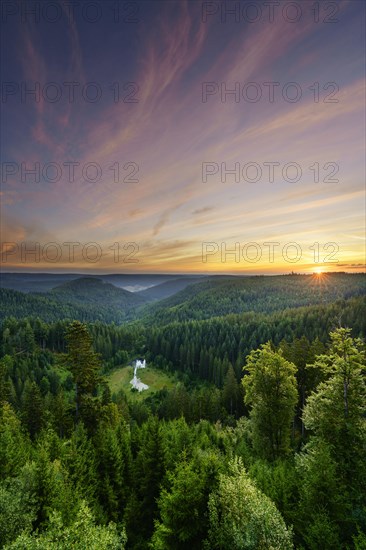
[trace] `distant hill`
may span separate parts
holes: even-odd
[[[204,276],[195,277],[193,276],[185,276],[187,277],[170,280],[157,285],[155,285],[145,290],[140,291],[136,294],[148,300],[154,301],[163,299],[169,297],[186,288],[187,286],[204,280]]]
[[[223,277],[211,278],[190,285],[173,295],[156,303],[150,304],[141,313],[152,322],[162,324],[178,321],[184,321],[202,319],[208,319],[212,317],[249,312],[270,313],[287,309],[313,305],[330,303],[343,298],[366,295],[366,274],[355,274],[335,273],[325,274],[320,277],[313,275],[249,276],[251,277]]]
[[[23,293],[8,289],[0,289],[1,312],[0,317],[14,316],[18,318],[36,316],[48,322],[63,319],[78,319],[84,321],[97,321],[121,323],[137,319],[149,325],[163,325],[173,322],[208,319],[214,317],[251,312],[269,314],[273,312],[313,305],[325,305],[339,300],[366,295],[366,274],[355,274],[335,273],[318,276],[310,275],[252,276],[239,277],[231,276],[196,277],[190,276],[178,277],[140,292],[131,292],[96,277],[82,277],[66,281],[47,292],[39,293]]]
[[[0,320],[9,317],[14,317],[19,319],[27,317],[37,317],[47,322],[54,322],[63,319],[77,319],[81,321],[89,321],[98,320],[108,322],[108,319],[99,311],[70,303],[63,303],[55,298],[50,297],[46,295],[37,295],[4,288],[0,288],[0,301],[1,305],[0,312]]]
[[[181,275],[161,274],[101,274],[101,275],[70,273],[53,274],[51,273],[12,273],[2,272],[0,275],[0,287],[25,292],[46,292],[63,283],[85,277],[99,279],[105,282],[108,282],[119,288],[124,288],[130,291],[136,291],[143,290],[167,281],[185,277]]]
[[[41,274],[27,273],[0,273],[0,286],[4,289],[16,290],[22,292],[46,292],[58,285],[64,282],[75,279],[81,276],[77,274],[47,274],[39,273]]]
[[[75,280],[66,282],[52,289],[48,294],[58,300],[69,302],[84,304],[100,305],[104,307],[121,308],[130,310],[146,303],[145,299],[137,293],[133,293],[113,285],[97,278],[86,277],[82,277]]]
[[[212,275],[208,276],[204,275],[186,275],[155,285],[137,293],[150,301],[162,300],[174,295],[189,286],[192,287],[188,293],[197,291],[193,287],[197,283],[206,283],[210,281],[231,280],[242,279],[243,277],[232,275]]]
[[[78,279],[66,282],[46,293],[24,293],[9,289],[0,289],[1,317],[13,316],[17,318],[35,316],[49,322],[61,319],[77,319],[83,321],[97,321],[122,323],[134,317],[136,309],[146,303],[143,297],[94,278],[83,277]]]

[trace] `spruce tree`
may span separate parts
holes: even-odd
[[[75,401],[76,409],[76,417],[77,421],[81,419],[91,432],[95,426],[98,414],[99,402],[95,399],[97,391],[97,387],[100,380],[99,372],[101,368],[101,360],[97,353],[93,350],[92,343],[92,339],[85,325],[78,321],[74,321],[67,329],[66,338],[68,350],[64,360],[65,364],[72,374],[75,385],[76,397]]]
[[[274,352],[268,342],[249,354],[245,368],[246,373],[243,379],[243,384],[245,392],[244,401],[250,408],[250,418],[254,448],[259,456],[272,460],[284,455],[289,451],[291,427],[294,417],[295,408],[297,401],[297,392],[295,375],[296,369],[295,365],[284,359],[281,352]]]

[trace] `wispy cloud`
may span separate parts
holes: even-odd
[[[315,103],[308,86],[322,78],[321,64],[328,60],[323,46],[331,36],[337,48],[332,28],[316,25],[308,18],[293,26],[282,19],[271,25],[233,26],[231,34],[219,23],[202,24],[199,4],[184,2],[162,2],[152,25],[147,19],[139,25],[132,59],[113,49],[106,40],[106,55],[123,82],[126,67],[139,87],[137,104],[106,102],[94,106],[61,102],[56,105],[40,101],[31,107],[33,115],[29,117],[31,132],[26,128],[18,143],[8,147],[18,162],[78,161],[80,165],[75,182],[68,182],[65,169],[58,183],[23,184],[18,177],[9,178],[2,195],[9,219],[18,223],[7,223],[7,235],[28,240],[52,236],[59,241],[75,240],[100,242],[105,246],[116,241],[149,243],[144,265],[150,269],[198,269],[200,244],[203,240],[258,239],[311,239],[316,237],[343,240],[347,247],[351,241],[360,244],[364,169],[362,160],[364,147],[364,80],[358,70],[351,75],[342,66],[334,78],[342,81],[337,97],[338,103]],[[263,99],[257,103],[222,101],[219,93],[202,103],[202,82],[224,83],[229,90],[236,83],[257,82],[263,86],[263,82],[283,80],[289,73],[296,76],[304,91],[301,101],[294,103],[284,101],[280,93],[274,104]],[[87,69],[89,28],[82,27],[67,16],[63,40],[64,62],[59,75],[82,82],[89,78]],[[236,163],[256,162],[264,169],[264,163],[276,161],[281,164],[276,182],[238,183],[229,175],[225,183],[219,173],[202,182],[202,162],[226,163],[229,169]],[[51,78],[53,69],[40,36],[30,27],[19,46],[24,79],[43,82]],[[322,169],[327,162],[339,163],[339,183],[314,182],[314,175],[310,168],[316,161]],[[302,180],[293,185],[281,177],[282,166],[288,162],[297,162],[303,169]],[[84,182],[80,168],[88,162],[99,163],[104,174],[96,184]],[[122,181],[128,171],[124,167],[128,161],[138,164],[138,183]],[[119,164],[121,180],[115,183],[111,165]],[[354,9],[352,3],[341,2],[341,13]],[[349,36],[353,29],[344,22],[343,31]],[[15,227],[22,218],[21,232]],[[352,252],[356,256],[361,249],[356,247]]]

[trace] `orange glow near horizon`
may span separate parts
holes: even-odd
[[[231,14],[224,23],[218,11],[203,23],[200,2],[156,2],[143,2],[141,21],[121,27],[106,16],[92,24],[80,19],[52,23],[34,28],[9,17],[14,23],[3,30],[14,47],[7,52],[8,61],[2,69],[4,83],[26,83],[29,91],[40,85],[40,96],[29,93],[23,102],[21,92],[6,92],[2,107],[4,135],[1,210],[2,270],[15,271],[106,273],[258,274],[315,273],[322,281],[332,271],[365,272],[364,226],[365,134],[364,69],[363,2],[338,1],[343,40],[339,39],[338,25],[322,25],[312,20],[313,10],[305,8],[298,23],[279,16],[272,22],[261,16],[259,22],[238,24]],[[48,83],[60,88],[61,100],[53,101],[54,86],[47,96]],[[100,88],[100,99],[94,101],[95,92],[83,85],[88,82]],[[70,87],[64,83],[76,83],[74,101],[69,101]],[[52,62],[49,52],[53,51],[57,62]],[[258,89],[258,101],[252,98]]]

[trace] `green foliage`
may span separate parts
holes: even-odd
[[[106,517],[116,522],[121,520],[122,509],[121,505],[126,503],[127,497],[125,490],[125,481],[124,476],[127,470],[123,455],[123,450],[118,437],[122,435],[110,426],[101,425],[95,437],[96,456],[98,457],[99,500],[106,514]]]
[[[268,462],[264,460],[257,460],[248,468],[249,476],[254,479],[257,485],[275,504],[285,519],[286,523],[293,523],[296,518],[296,512],[294,513],[299,498],[298,491],[298,478],[299,474],[296,470],[294,461],[291,456],[289,459],[272,462]]]
[[[207,504],[205,492],[205,481],[204,472],[195,470],[193,463],[182,462],[174,472],[169,475],[168,481],[171,486],[170,490],[162,489],[158,503],[161,520],[155,522],[155,531],[152,539],[151,548],[158,550],[179,549],[189,548],[198,549],[202,547],[202,540],[207,529],[205,518]]]
[[[45,425],[44,412],[44,405],[43,400],[39,386],[34,382],[26,382],[23,397],[23,416],[24,422],[27,427],[29,433],[32,439],[38,434]]]
[[[330,303],[340,298],[361,295],[365,293],[365,274],[359,274],[351,275],[343,273],[327,274],[330,284],[326,285],[319,285],[319,281],[311,275],[275,276],[269,277],[260,276],[246,277],[216,277],[190,285],[180,292],[147,308],[147,313],[152,323],[166,324],[179,321],[210,319],[216,316],[221,316],[246,312],[267,313],[322,303]]]
[[[221,474],[218,489],[211,494],[209,500],[209,518],[210,524],[206,549],[259,550],[288,550],[293,548],[291,531],[287,529],[282,517],[271,500],[260,491],[249,478],[240,460],[233,460],[230,464],[229,474]]]
[[[124,517],[129,540],[132,543],[133,547],[142,548],[146,545],[144,541],[149,540],[152,534],[154,526],[154,521],[157,517],[158,511],[157,500],[160,491],[160,487],[164,474],[164,456],[162,427],[156,417],[150,416],[138,431],[136,444],[137,446],[136,457],[133,463],[131,475],[132,479],[132,493],[131,498],[126,508]]]
[[[307,428],[334,445],[346,448],[346,442],[350,443],[356,439],[361,440],[365,437],[365,425],[364,414],[366,410],[366,388],[365,379],[362,371],[365,365],[365,353],[363,343],[359,340],[353,340],[350,336],[350,329],[339,329],[331,333],[331,347],[328,355],[320,355],[312,366],[322,369],[328,377],[326,381],[319,384],[317,391],[310,396],[303,414],[304,422]]]
[[[30,446],[29,439],[22,427],[19,419],[10,405],[6,403],[0,408],[0,477],[4,479],[10,476],[16,476],[30,455]]]
[[[303,418],[306,426],[318,439],[326,442],[332,449],[332,454],[337,463],[346,483],[352,488],[356,488],[360,483],[366,488],[364,477],[365,472],[363,450],[366,444],[366,383],[364,374],[365,362],[365,353],[364,344],[358,339],[351,339],[350,330],[341,328],[331,333],[331,343],[329,355],[320,355],[313,365],[324,370],[327,376],[327,380],[319,384],[316,391],[309,398],[304,410]]]
[[[123,289],[95,278],[81,278],[64,283],[48,292],[40,293],[31,293],[25,294],[19,291],[0,288],[0,298],[3,306],[1,311],[0,318],[4,318],[11,315],[20,318],[32,316],[35,311],[42,320],[48,322],[53,322],[59,319],[77,319],[83,322],[100,321],[107,323],[116,322],[120,323],[133,317],[135,310],[145,304],[146,300],[137,294],[129,292]]]
[[[39,527],[43,529],[47,524],[51,510],[57,510],[66,521],[71,519],[75,510],[76,502],[76,498],[67,469],[63,465],[60,460],[51,456],[51,451],[43,444],[37,448],[34,461],[25,465],[21,474],[34,498],[36,505],[37,515],[34,523],[34,527]]]
[[[192,448],[194,444],[194,434],[183,417],[178,419],[164,424],[163,429],[163,448],[165,469],[168,471],[174,470],[175,466],[180,460],[182,456],[186,457],[190,457],[192,452]]]
[[[308,543],[310,548],[334,548],[333,543],[338,532],[340,546],[350,543],[358,528],[366,528],[366,516],[365,512],[366,500],[366,470],[364,452],[366,445],[366,387],[364,374],[365,358],[364,344],[359,340],[351,338],[349,329],[340,328],[331,333],[331,345],[328,355],[321,355],[316,358],[313,366],[323,370],[326,380],[320,383],[315,392],[310,396],[304,409],[303,419],[307,429],[311,431],[311,437],[303,452],[298,458],[299,470],[302,474],[301,499],[302,517],[307,520],[303,528],[304,538]],[[327,543],[325,538],[327,531],[333,535]]]
[[[366,333],[365,298],[354,298],[343,302],[338,302],[327,305],[288,309],[270,314],[250,312],[201,320],[177,322],[177,317],[168,324],[164,321],[152,325],[146,336],[147,360],[164,369],[182,372],[190,379],[204,379],[219,385],[225,378],[228,361],[233,365],[238,381],[241,376],[241,369],[248,354],[269,340],[278,345],[285,340],[290,342],[303,336],[312,342],[306,361],[312,362],[315,353],[319,352],[318,348],[327,342],[329,334],[341,314],[345,324],[353,329],[353,334],[358,337]],[[305,383],[308,392],[314,389],[317,381],[312,379],[316,372],[306,372],[307,380],[300,376],[299,386]],[[296,350],[295,358],[285,356],[290,361],[296,363],[300,350]],[[300,363],[299,368],[304,368]]]
[[[19,478],[8,478],[7,480],[0,483],[0,541],[4,544],[9,543],[24,531],[28,533],[31,531],[33,522],[36,516],[35,507],[35,503],[23,479]]]
[[[125,548],[126,538],[124,532],[118,533],[116,526],[112,523],[107,526],[97,526],[89,509],[85,503],[82,503],[80,509],[74,522],[69,526],[65,525],[60,514],[55,512],[51,515],[49,525],[46,531],[38,536],[35,534],[31,535],[23,534],[18,537],[12,544],[5,546],[5,550],[70,550],[71,547],[75,550],[122,550]]]
[[[100,380],[99,373],[101,366],[101,362],[99,357],[92,348],[92,339],[85,325],[77,321],[75,321],[68,327],[66,337],[68,348],[68,352],[64,358],[64,363],[72,374],[76,389],[76,417],[82,419],[87,426],[92,430],[95,426],[99,411],[99,402],[95,397]]]
[[[61,460],[67,469],[75,491],[78,497],[86,499],[89,506],[95,505],[96,499],[96,493],[98,488],[97,465],[97,460],[92,442],[88,436],[87,431],[81,422],[76,427],[70,439],[65,442],[62,448]]]
[[[332,456],[331,449],[327,443],[320,439],[313,439],[305,448],[303,453],[299,454],[296,458],[297,471],[299,476],[300,494],[299,506],[301,519],[296,518],[298,531],[302,533],[304,539],[310,549],[322,548],[329,550],[341,547],[339,525],[346,512],[344,508],[345,502],[340,493],[345,489],[340,486],[340,480],[337,473],[337,466]]]
[[[153,548],[258,548],[278,550],[292,547],[291,534],[284,524],[293,525],[295,546],[300,549],[351,550],[365,548],[366,517],[365,422],[364,343],[351,337],[361,335],[366,326],[362,314],[364,299],[356,297],[362,277],[336,275],[333,279],[336,292],[348,299],[327,305],[298,308],[320,290],[299,288],[312,279],[297,277],[229,279],[223,278],[209,287],[193,285],[186,289],[187,304],[175,303],[175,317],[170,309],[156,308],[155,324],[149,325],[152,318],[122,326],[94,323],[87,325],[63,320],[66,302],[52,308],[58,320],[49,325],[37,318],[4,320],[0,334],[0,536],[10,548],[123,548],[125,526],[130,550]],[[172,385],[135,399],[123,390],[112,396],[101,376],[141,355],[165,374],[176,371]],[[233,302],[243,313],[205,319],[164,324],[170,319],[200,318],[206,314],[198,309],[207,305],[212,311],[234,311]],[[328,345],[328,332],[340,316],[353,329],[333,331]],[[81,293],[78,307],[95,309]],[[243,384],[238,384],[247,355],[247,369]],[[267,299],[272,313],[259,313]],[[291,287],[287,299],[283,281]],[[19,298],[14,311],[22,310]],[[331,300],[333,288],[324,301]],[[295,304],[297,309],[284,309]]]
[[[284,340],[280,343],[280,348],[283,354],[284,358],[296,365],[297,369],[296,375],[299,397],[296,413],[296,425],[300,427],[302,438],[305,438],[305,428],[302,419],[302,412],[306,401],[311,392],[314,391],[317,385],[322,379],[322,374],[317,368],[309,369],[306,364],[312,363],[317,355],[325,353],[325,345],[317,338],[311,342],[304,335],[300,338],[295,338],[291,343]]]
[[[366,548],[366,535],[365,531],[363,534],[360,530],[358,533],[358,534],[353,537],[353,539],[355,550],[365,550]]]
[[[236,415],[240,409],[239,405],[239,401],[241,396],[240,392],[240,388],[237,380],[235,374],[233,367],[230,365],[227,371],[224,382],[223,391],[223,403],[227,410],[230,415]]]
[[[296,370],[295,365],[285,360],[280,352],[274,352],[269,343],[261,346],[260,350],[253,351],[248,357],[245,367],[246,374],[243,379],[243,384],[245,393],[244,398],[246,404],[251,407],[250,414],[253,443],[254,448],[259,455],[272,460],[289,452],[291,423],[294,416],[294,411],[297,400],[297,394],[295,374]]]
[[[4,403],[5,401],[9,401],[11,398],[12,389],[11,384],[9,373],[13,365],[12,359],[9,355],[5,355],[0,361],[0,405]]]

